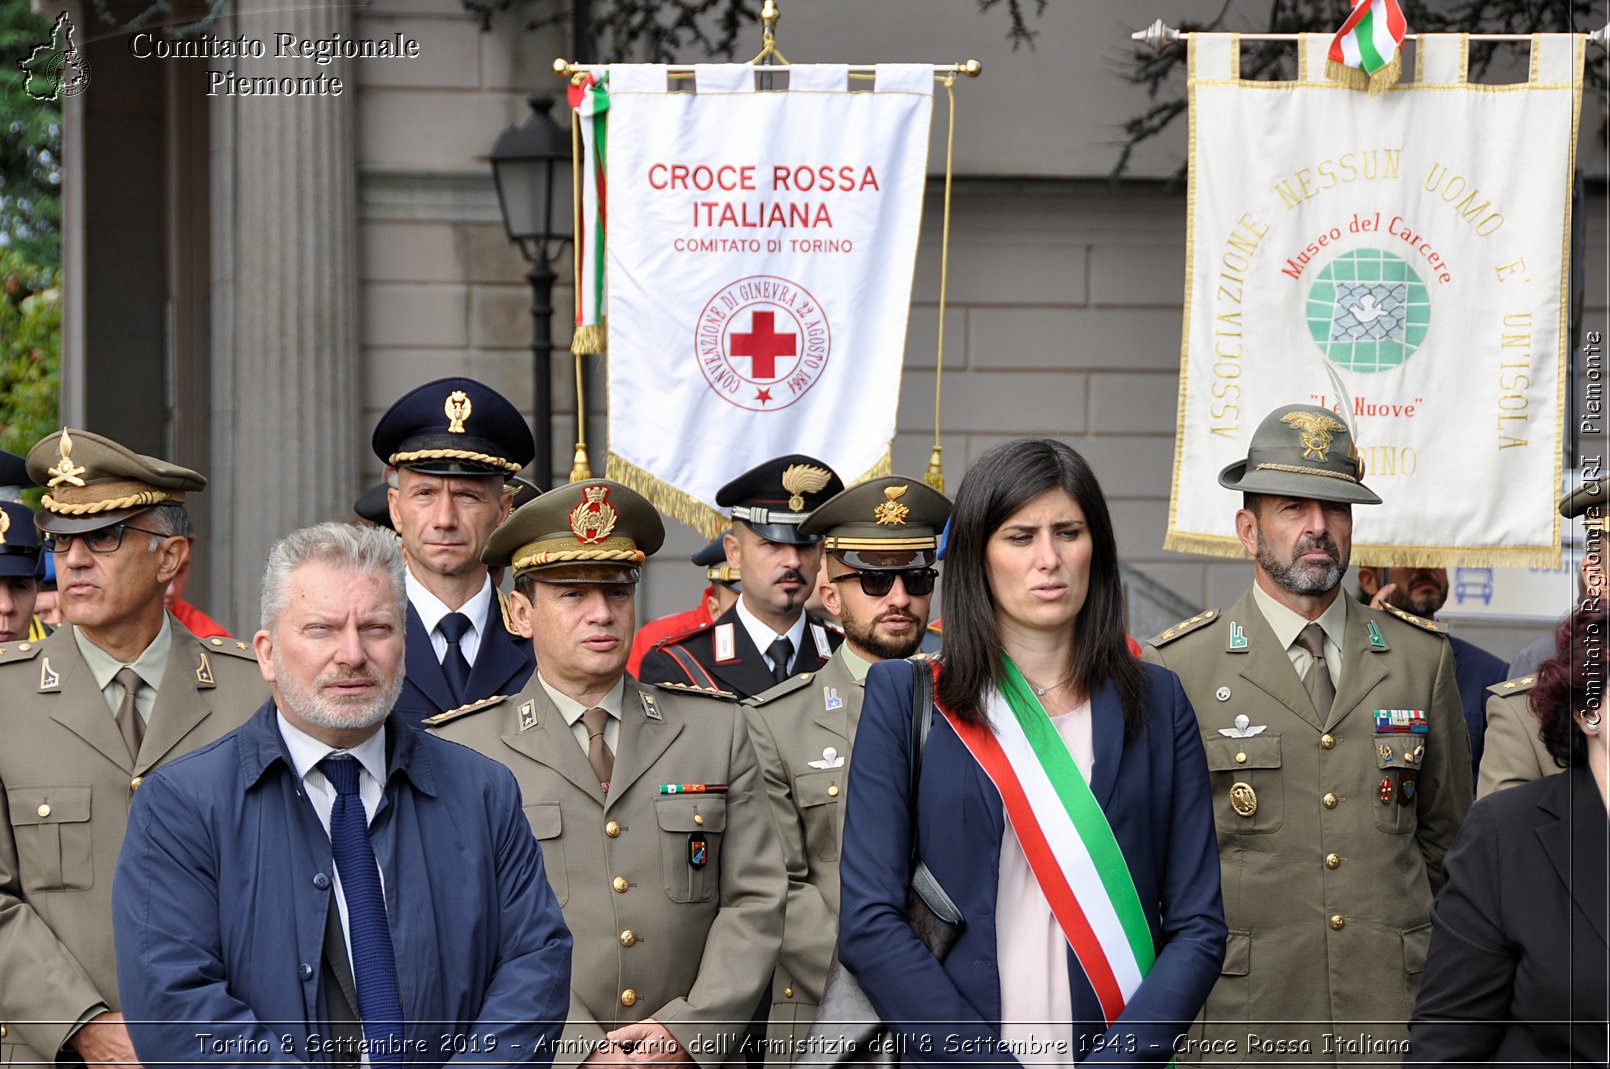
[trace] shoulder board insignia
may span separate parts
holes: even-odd
[[[809,672],[796,674],[766,690],[745,700],[744,704],[753,707],[760,707],[776,699],[796,691],[808,684],[812,679],[814,674]]]
[[[221,653],[253,661],[257,660],[256,655],[250,644],[244,641],[228,637],[214,637],[205,639],[196,639],[207,653]]]
[[[655,644],[655,649],[682,643],[691,638],[710,630],[715,626],[713,621],[701,623],[691,628],[666,637]]]
[[[1488,687],[1487,691],[1492,694],[1502,696],[1527,693],[1536,685],[1536,675],[1527,675],[1505,681]]]
[[[1383,610],[1392,616],[1404,622],[1429,632],[1445,636],[1447,632],[1445,627],[1433,621],[1407,612],[1389,603],[1383,606]]]
[[[690,683],[668,682],[659,682],[651,684],[657,688],[683,693],[689,693],[732,701],[737,701],[737,695],[728,691],[712,688],[701,687]]]
[[[498,695],[467,704],[451,710],[446,711],[424,719],[423,723],[430,726],[438,726],[467,715],[493,707],[507,699],[509,695]]]
[[[0,663],[4,663],[31,660],[42,650],[42,643],[38,642],[24,641],[16,644],[6,644],[0,645]]]
[[[1149,640],[1152,646],[1161,646],[1200,628],[1215,619],[1219,616],[1218,610],[1210,609],[1175,624]]]

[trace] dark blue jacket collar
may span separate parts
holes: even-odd
[[[276,706],[270,699],[237,731],[245,783],[252,787],[278,761],[294,776],[294,765],[278,727]],[[406,776],[415,789],[431,797],[437,796],[432,766],[427,748],[419,745],[418,732],[394,711],[387,718],[387,783],[399,774]]]

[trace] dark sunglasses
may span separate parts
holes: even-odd
[[[41,546],[46,552],[63,553],[68,551],[75,540],[81,540],[90,552],[98,554],[108,554],[116,552],[121,546],[125,531],[133,531],[161,538],[173,537],[169,534],[152,531],[125,523],[120,523],[77,534],[41,532]]]
[[[897,577],[901,580],[908,595],[916,597],[932,594],[938,574],[935,569],[925,568],[897,571],[873,570],[858,570],[830,579],[835,583],[858,579],[863,593],[870,597],[879,598],[889,594]]]

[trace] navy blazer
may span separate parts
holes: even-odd
[[[1472,783],[1479,779],[1479,766],[1483,752],[1486,717],[1487,688],[1506,681],[1509,677],[1507,664],[1489,652],[1457,636],[1448,635],[1453,650],[1455,674],[1468,732],[1472,762]]]
[[[427,630],[411,602],[407,607],[405,681],[394,710],[412,727],[420,727],[424,718],[476,701],[495,696],[517,694],[529,680],[535,666],[532,639],[512,634],[504,624],[498,591],[494,589],[486,620],[481,629],[481,639],[462,703],[454,700]]]
[[[146,776],[134,798],[111,893],[119,985],[133,1043],[142,1063],[329,1064],[332,1055],[313,1037],[328,1034],[321,968],[333,885],[333,846],[297,777],[270,701],[238,730]],[[387,721],[388,776],[369,830],[384,884],[409,1053],[398,1061],[413,1067],[456,1062],[522,1063],[536,1051],[546,1064],[568,1012],[571,938],[548,880],[512,772],[478,753],[410,728],[395,713]]]
[[[1578,767],[1480,798],[1471,809],[1444,861],[1446,881],[1431,910],[1433,931],[1409,1034],[1414,1062],[1453,1067],[1484,1065],[1605,1065],[1607,1058],[1607,1016],[1610,1012],[1610,870],[1606,807],[1589,769]]]
[[[913,679],[909,662],[884,662],[871,669],[851,763],[841,858],[840,956],[886,1022],[904,1022],[907,1061],[1009,1065],[1014,1060],[996,1048],[1002,1015],[994,917],[1004,815],[999,793],[943,716],[935,712],[922,766],[917,827],[921,856],[964,915],[964,930],[943,963],[938,962],[909,929],[904,918],[910,831],[907,773]],[[1145,734],[1124,746],[1122,710],[1115,686],[1101,686],[1092,699],[1093,792],[1111,824],[1145,910],[1158,954],[1154,966],[1111,1029],[1105,1027],[1097,998],[1070,948],[1068,959],[1075,1029],[1074,1059],[1085,1063],[1166,1064],[1220,973],[1227,938],[1207,767],[1195,715],[1174,672],[1143,664],[1146,675]]]

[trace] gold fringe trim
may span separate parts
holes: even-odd
[[[713,538],[727,530],[730,525],[729,517],[611,452],[606,459],[606,478],[626,486],[647,498],[661,513],[698,531],[707,539]]]
[[[521,471],[521,466],[504,458],[478,452],[450,449],[429,449],[395,453],[389,459],[388,463],[394,466],[400,466],[410,461],[440,459],[456,459],[488,464],[514,475]]]
[[[602,323],[597,325],[590,324],[577,326],[574,332],[570,351],[577,356],[602,354],[605,350],[607,342],[606,326]]]
[[[1332,80],[1351,89],[1367,91],[1369,95],[1374,96],[1396,85],[1400,79],[1402,68],[1402,51],[1400,47],[1388,64],[1372,74],[1368,74],[1361,69],[1347,66],[1330,59],[1326,61],[1325,73]]]
[[[114,510],[149,507],[167,502],[182,501],[182,494],[178,498],[158,490],[145,490],[127,496],[108,498],[104,500],[74,503],[62,501],[47,493],[41,499],[41,504],[47,511],[62,515],[92,515]]]
[[[573,455],[573,464],[569,477],[569,482],[574,483],[589,480],[593,478],[585,445],[578,441]]]
[[[612,452],[607,455],[605,477],[626,486],[647,498],[661,513],[698,531],[707,538],[713,538],[725,532],[731,526],[728,516]],[[846,484],[852,486],[876,478],[892,474],[892,442],[870,469]]]
[[[1452,567],[1559,568],[1561,559],[1560,550],[1548,546],[1472,547],[1353,544],[1351,564],[1372,567]],[[1182,531],[1171,527],[1165,536],[1163,549],[1174,552],[1249,560],[1240,542],[1236,537]]]

